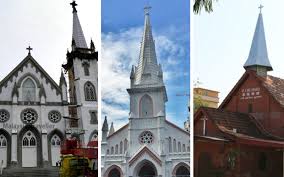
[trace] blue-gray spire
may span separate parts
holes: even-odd
[[[262,15],[261,10],[263,8],[262,4],[259,8],[260,8],[260,12],[258,18],[254,35],[249,55],[247,60],[244,65],[244,68],[247,69],[251,68],[255,69],[258,67],[264,68],[266,71],[270,71],[273,70],[269,60],[268,55],[266,43],[264,28]]]

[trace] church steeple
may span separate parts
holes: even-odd
[[[263,7],[264,6],[260,5],[260,11],[257,22],[256,27],[251,46],[249,55],[247,60],[245,64],[244,63],[244,67],[246,70],[251,69],[256,71],[258,75],[266,76],[267,72],[273,70],[269,60],[268,55],[266,43],[265,34],[264,30],[263,19],[261,10]]]
[[[76,4],[75,0],[69,4],[72,6],[73,10],[73,27],[72,40],[72,44],[74,40],[75,44],[75,46],[79,48],[88,48],[87,45],[83,32],[79,19],[77,14],[77,10],[76,8],[77,4]]]
[[[151,7],[144,7],[145,15],[144,28],[142,40],[141,44],[140,49],[139,61],[138,66],[135,70],[135,82],[134,80],[135,85],[142,84],[163,84],[163,81],[161,77],[159,77],[157,73],[160,71],[160,68],[158,64],[157,65],[157,60],[155,48],[155,43],[152,34],[152,32],[150,20],[150,11]]]

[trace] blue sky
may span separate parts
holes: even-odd
[[[284,29],[284,23],[280,20],[283,15],[283,11],[284,1],[277,1],[276,5],[274,1],[244,0],[233,1],[225,0],[221,1],[214,1],[214,13],[208,14],[203,11],[200,15],[194,15],[193,19],[193,24],[192,55],[193,80],[199,79],[202,83],[200,86],[220,91],[221,102],[245,71],[243,66],[248,56],[259,12],[258,8],[261,3],[264,7],[262,10],[265,33],[269,60],[274,70],[268,74],[278,77],[284,78],[283,61],[284,56],[283,49],[283,45],[284,37],[283,33]]]
[[[167,109],[167,118],[182,127],[188,115],[187,107],[188,97],[184,96],[175,96],[178,94],[189,93],[189,6],[189,0],[172,1],[168,0],[144,1],[123,0],[119,1],[113,0],[103,0],[102,4],[102,78],[103,82],[102,87],[102,95],[103,99],[102,106],[102,116],[107,115],[110,122],[113,121],[116,129],[128,122],[129,104],[129,98],[126,90],[129,86],[130,81],[129,76],[132,64],[137,65],[140,45],[142,35],[144,20],[144,13],[143,9],[146,4],[152,6],[151,13],[151,21],[154,38],[156,42],[156,49],[159,61],[162,65],[164,73],[164,78],[167,90],[169,100],[166,105]]]

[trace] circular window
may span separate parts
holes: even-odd
[[[145,131],[141,133],[139,137],[139,139],[140,143],[145,144],[151,144],[152,143],[154,138],[153,139],[153,134],[149,131]]]
[[[2,123],[8,121],[10,116],[8,111],[3,109],[1,110],[0,111],[0,122]]]
[[[33,124],[37,121],[38,117],[38,116],[35,110],[29,108],[24,110],[23,110],[21,114],[21,119],[24,124]]]
[[[61,116],[60,112],[56,111],[50,111],[48,115],[49,120],[53,123],[56,123],[60,121],[61,120]]]

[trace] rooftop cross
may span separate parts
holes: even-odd
[[[149,14],[151,7],[152,6],[146,6],[145,5],[144,10],[145,15],[149,15]]]
[[[29,47],[25,49],[29,51],[28,54],[30,55],[31,54],[31,50],[32,50],[34,49],[29,46]]]
[[[261,3],[260,6],[258,7],[260,10],[260,14],[262,10],[263,6],[264,7]]]
[[[73,12],[77,12],[76,8],[77,4],[76,4],[75,0],[71,3],[69,4],[72,6],[73,10]]]

